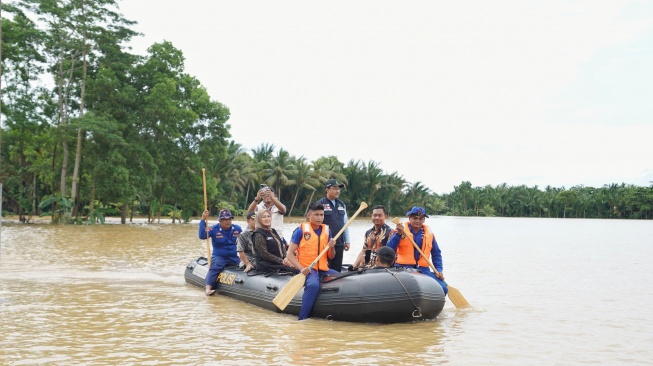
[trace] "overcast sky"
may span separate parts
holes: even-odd
[[[186,71],[200,80],[212,98],[229,106],[232,138],[248,150],[267,142],[311,161],[323,156],[335,155],[344,163],[353,160],[376,161],[387,174],[396,171],[412,184],[418,181],[438,194],[447,193],[464,180],[478,186],[502,184],[565,187],[623,183],[649,186],[653,180],[653,1],[572,1],[414,1],[350,0],[310,1],[126,0],[119,2],[124,17],[138,22],[134,29],[145,34],[132,42],[133,52],[143,55],[151,44],[167,40],[186,55]]]

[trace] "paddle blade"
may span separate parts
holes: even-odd
[[[464,297],[460,292],[460,291],[455,288],[448,286],[448,294],[449,298],[456,308],[463,308],[470,307],[470,305]]]
[[[306,277],[304,274],[301,273],[294,276],[288,283],[272,301],[280,310],[284,310],[297,293],[302,289],[305,283]]]

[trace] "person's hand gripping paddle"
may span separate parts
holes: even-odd
[[[448,288],[448,295],[450,299],[456,308],[461,308],[470,307],[470,305],[458,289],[452,287],[442,280]],[[435,268],[429,257],[424,254],[419,246],[418,246],[410,235],[406,235],[410,240],[413,245],[418,251],[422,257],[426,260],[434,274],[439,275],[439,272]],[[396,216],[392,221],[397,225],[401,225],[400,219]]]
[[[307,276],[301,273],[296,275],[290,280],[273,300],[273,302],[280,310],[284,310],[297,293],[303,288]],[[364,202],[361,203],[359,208],[336,235],[332,240],[337,240],[340,235],[344,233],[345,230],[358,214],[364,209],[369,206]],[[309,271],[320,260],[322,256],[326,254],[331,247],[327,246],[308,267]]]

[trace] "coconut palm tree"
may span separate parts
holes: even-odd
[[[404,192],[407,188],[407,181],[395,171],[386,177],[386,181],[380,192],[377,195],[382,201],[385,196],[387,200],[386,205],[388,212],[393,212],[397,209],[404,206]]]
[[[319,186],[320,182],[312,176],[313,169],[311,163],[307,162],[306,158],[301,156],[295,160],[294,165],[294,173],[293,179],[295,182],[296,189],[293,201],[290,209],[289,214],[292,214],[297,198],[302,190],[311,190],[315,191],[315,186]]]
[[[386,177],[383,173],[383,171],[379,168],[380,164],[379,162],[371,161],[367,163],[366,171],[367,191],[369,192],[368,201],[374,204],[376,195],[383,186]]]
[[[410,185],[406,193],[407,206],[425,206],[428,201],[430,201],[430,197],[431,193],[429,189],[422,184],[422,183],[418,181]]]
[[[274,187],[277,193],[277,195],[281,200],[282,193],[282,189],[295,184],[295,182],[291,177],[297,174],[296,170],[289,152],[281,148],[276,155],[263,164],[264,168],[262,174],[265,182],[270,186]]]
[[[347,184],[347,188],[345,192],[341,193],[341,199],[353,205],[357,202],[366,201],[370,202],[365,199],[369,194],[366,178],[366,169],[364,163],[360,160],[355,161],[351,159],[344,168],[343,172],[346,177]]]
[[[275,147],[273,144],[269,144],[263,143],[259,147],[251,149],[252,155],[253,153],[253,158],[257,163],[262,162],[266,162],[271,159],[275,149]]]
[[[323,184],[324,185],[328,179],[336,179],[347,185],[348,181],[345,174],[343,172],[344,167],[342,163],[334,156],[327,157],[322,157],[318,159],[313,162],[313,177],[320,182],[320,186],[314,188],[319,189],[324,188]]]

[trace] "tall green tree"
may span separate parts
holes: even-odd
[[[201,172],[203,166],[215,166],[217,161],[227,158],[227,140],[230,136],[226,122],[230,115],[227,107],[211,98],[198,80],[185,72],[183,53],[168,42],[151,45],[145,60],[133,70],[134,84],[138,92],[137,101],[141,107],[134,120],[135,127],[158,168],[159,174],[152,182],[152,193],[159,202],[170,201],[175,207],[179,205],[200,207],[202,199],[202,177]],[[191,201],[181,202],[186,197],[190,197]],[[215,181],[219,181],[220,177],[214,176]]]
[[[38,84],[38,79],[44,69],[46,59],[40,51],[43,35],[34,23],[19,9],[13,6],[3,6],[4,10],[13,15],[13,19],[2,18],[2,84],[3,88],[2,101],[4,120],[7,133],[1,130],[3,141],[1,156],[0,176],[4,184],[5,195],[11,198],[12,206],[16,208],[21,221],[27,221],[26,213],[30,216],[36,212],[37,193],[36,186],[38,179],[36,168],[45,157],[43,149],[47,147],[49,142],[48,133],[49,125],[39,112],[43,110],[45,105],[42,96],[47,92]]]

